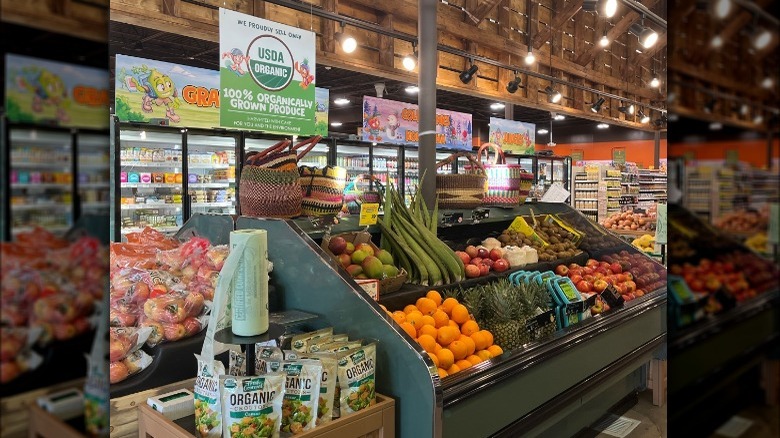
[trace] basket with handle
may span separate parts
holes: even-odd
[[[345,168],[337,166],[326,166],[321,168],[310,166],[299,166],[299,181],[301,186],[303,199],[302,204],[303,215],[312,216],[334,215],[341,211],[344,201],[344,192],[346,184],[347,172]]]
[[[352,179],[345,189],[344,194],[344,203],[347,209],[350,214],[359,214],[362,203],[378,203],[381,205],[383,202],[385,190],[384,186],[377,177],[367,174],[359,174]],[[373,182],[373,190],[361,190],[359,186],[360,183],[368,184],[369,182]]]
[[[436,174],[436,191],[440,209],[472,209],[480,206],[487,191],[487,174],[483,165],[470,154],[463,152],[459,152],[451,155],[436,165],[437,169],[454,162],[459,157],[465,157],[471,164],[464,174]]]
[[[291,143],[288,139],[282,141],[262,152],[251,155],[246,160],[240,177],[239,194],[240,207],[243,215],[256,217],[289,218],[300,216],[302,212],[303,195],[300,184],[297,163],[304,155],[314,147],[322,137],[314,136],[301,142],[290,148],[290,152],[281,152]],[[280,157],[285,154],[285,164],[278,160],[267,161],[269,156]],[[289,156],[295,157],[292,161],[293,167],[289,166]],[[309,145],[301,152],[296,152],[299,148]]]
[[[487,173],[488,187],[487,192],[482,201],[483,205],[511,207],[521,205],[527,197],[534,175],[528,172],[519,164],[507,164],[503,150],[500,146],[491,142],[483,144],[478,150],[476,158],[482,164]],[[495,153],[491,163],[489,154],[490,149]],[[483,164],[482,159],[483,152],[486,156],[487,162]],[[468,172],[472,166],[466,166]]]

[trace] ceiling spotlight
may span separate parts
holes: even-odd
[[[595,113],[596,113],[600,112],[601,108],[605,101],[605,99],[601,97],[591,106],[591,111]]]
[[[618,3],[617,0],[606,0],[605,3],[604,10],[606,18],[610,18],[614,16],[617,10]]]
[[[473,65],[473,61],[472,61],[472,65],[466,70],[462,71],[459,75],[460,80],[465,84],[468,84],[472,79],[478,70],[478,66],[474,64]]]
[[[772,39],[772,35],[770,31],[766,29],[762,29],[755,32],[752,42],[755,49],[760,50],[764,49],[768,46]]]
[[[606,33],[606,31],[599,41],[599,45],[604,48],[606,48],[608,45],[609,47],[610,42]]]
[[[714,131],[721,130],[723,127],[722,123],[718,122],[713,122],[709,124],[709,129]]]
[[[338,98],[337,97],[334,101],[334,104],[343,106],[350,103],[350,100],[346,98],[342,97]]]
[[[719,35],[715,35],[712,39],[710,43],[713,48],[717,49],[722,47],[723,45],[723,38]]]
[[[406,70],[411,71],[416,68],[418,56],[416,48],[416,42],[412,42],[413,53],[405,56],[402,61],[403,66]]]
[[[582,3],[582,10],[584,11],[591,12],[595,12],[597,9],[598,0],[584,0]]]
[[[490,104],[490,108],[493,110],[500,110],[505,108],[505,104],[498,102]]]
[[[618,111],[628,115],[633,115],[635,111],[635,108],[633,104],[630,104],[626,106],[622,106],[618,107]]]
[[[609,128],[609,125],[605,123],[599,123],[598,125],[597,123],[597,128],[600,129],[605,129]]]
[[[712,113],[714,110],[717,103],[716,99],[713,98],[706,103],[704,107],[704,111],[707,113]]]
[[[749,112],[749,106],[746,104],[742,104],[739,108],[739,113],[744,116],[748,114]]]
[[[515,71],[515,76],[513,80],[512,80],[507,84],[506,89],[510,94],[514,94],[519,88],[521,83],[521,79],[518,77],[516,72]]]
[[[419,92],[419,87],[414,85],[410,85],[405,88],[405,91],[410,94],[415,94]]]
[[[338,127],[342,126],[343,123],[341,122],[332,122],[329,124],[333,127]]]
[[[562,98],[562,94],[558,91],[554,90],[551,86],[549,86],[545,88],[545,93],[546,93],[548,97],[548,101],[552,103],[558,103],[560,102]]]
[[[649,123],[650,121],[650,116],[646,115],[642,110],[639,110],[638,115],[640,119],[640,123],[645,124]]]
[[[524,60],[526,65],[532,65],[535,61],[535,57],[532,51],[529,46],[529,49],[527,55],[526,55]]]
[[[660,85],[660,81],[656,74],[654,73],[653,73],[653,77],[649,83],[650,87],[654,88],[658,88]]]
[[[554,114],[553,119],[557,121],[564,120],[565,118],[565,116],[561,114]]]
[[[653,46],[657,41],[659,36],[657,32],[648,27],[644,27],[644,25],[639,23],[635,23],[630,26],[629,31],[633,35],[637,36],[640,43],[643,47],[647,49]]]
[[[763,123],[764,119],[762,114],[760,112],[753,118],[753,122],[756,124],[760,124]]]
[[[715,16],[719,19],[723,19],[728,16],[731,11],[732,7],[732,0],[715,0],[713,11]]]
[[[343,51],[346,53],[351,53],[355,51],[357,47],[357,42],[354,37],[351,36],[344,33],[345,23],[341,22],[341,31],[336,33],[335,37],[336,41],[340,43]]]
[[[543,135],[549,133],[549,130],[545,129],[546,128],[542,128],[537,131],[538,134]]]
[[[761,83],[762,88],[769,89],[771,89],[773,87],[774,83],[773,79],[770,77],[768,76],[764,78]]]

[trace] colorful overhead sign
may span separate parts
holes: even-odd
[[[490,122],[489,137],[490,141],[499,145],[506,152],[531,155],[535,154],[535,124],[528,123],[491,117]]]
[[[159,120],[175,126],[212,129],[219,126],[219,80],[218,71],[117,54],[115,66],[115,113],[120,121],[149,122]]]
[[[315,116],[315,135],[320,135],[324,137],[328,136],[328,127],[329,119],[328,121],[329,107],[329,89],[316,87],[315,92],[316,109]]]
[[[368,96],[364,96],[363,105],[363,119],[362,140],[371,142],[413,145],[418,145],[419,138],[418,105]],[[438,148],[472,150],[472,115],[446,110],[436,109],[436,144]]]
[[[223,100],[220,110],[220,126],[226,128],[247,129],[286,134],[309,135],[315,133],[315,33],[222,8],[220,8],[220,84]]]
[[[108,128],[109,118],[109,71],[7,53],[5,60],[5,107],[8,120],[12,122],[41,124],[51,126],[102,129]]]

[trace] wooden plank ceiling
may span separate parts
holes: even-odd
[[[621,5],[613,18],[606,19],[595,13],[582,10],[582,0],[502,0],[496,1],[450,0],[438,5],[439,44],[526,69],[523,59],[531,42],[537,61],[531,68],[537,72],[657,107],[665,106],[665,80],[658,90],[648,86],[653,67],[662,78],[666,68],[665,37],[648,52],[640,55],[636,37],[627,33],[628,27],[641,19],[638,14]],[[332,39],[340,24],[268,2],[256,0],[111,0],[111,20],[214,42],[218,40],[218,5],[306,29],[312,28],[318,35],[318,64],[367,73],[405,83],[416,83],[417,74],[403,69],[401,62],[404,55],[412,52],[411,44],[402,40],[379,36],[373,32],[348,26],[346,30],[358,40],[359,49],[346,55]],[[467,85],[458,80],[459,73],[469,62],[461,56],[439,52],[438,84],[440,89],[486,99],[502,101],[547,112],[554,111],[583,118],[645,130],[658,129],[651,125],[643,125],[633,116],[626,116],[616,110],[622,101],[608,98],[600,114],[593,114],[588,107],[599,97],[592,93],[561,85],[556,86],[565,97],[560,105],[548,103],[543,90],[550,82],[521,74],[523,88],[513,95],[505,91],[506,83],[514,77],[511,71],[480,62],[477,77]],[[303,0],[316,7],[412,35],[417,35],[417,0],[399,0],[380,2],[373,0]],[[661,16],[665,16],[665,0],[642,0],[643,4]],[[605,29],[614,41],[605,49],[595,44]]]

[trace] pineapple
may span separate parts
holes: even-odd
[[[480,325],[483,323],[484,307],[484,286],[476,286],[461,292],[462,302],[469,310],[476,320]]]
[[[486,303],[485,310],[485,325],[493,335],[496,343],[506,350],[513,350],[522,346],[525,336],[525,330],[524,319],[522,315],[522,302],[519,289],[510,284],[508,280],[503,279],[486,286],[484,299]]]

